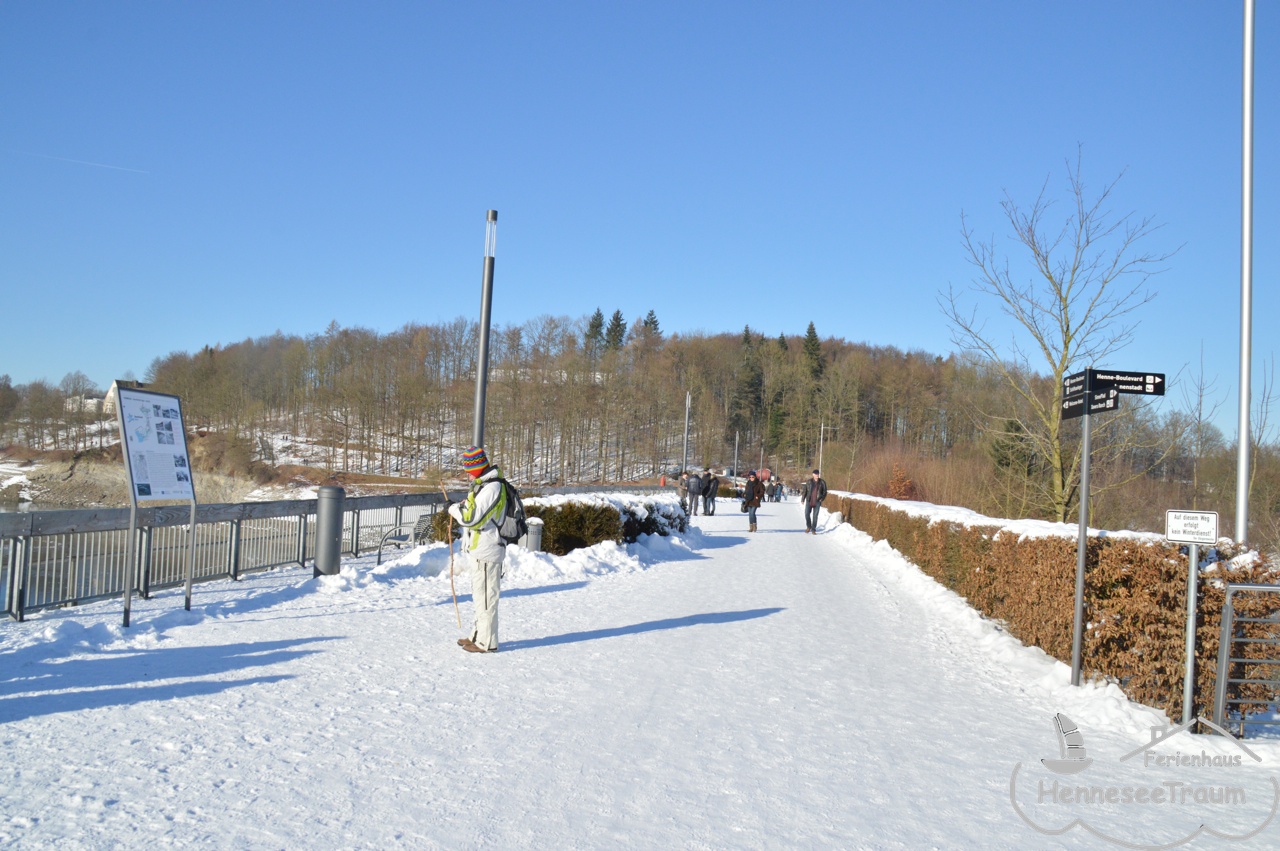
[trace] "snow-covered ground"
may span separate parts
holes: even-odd
[[[688,536],[597,547],[558,557],[512,550],[501,605],[501,651],[490,656],[463,653],[451,598],[447,547],[419,548],[376,568],[369,557],[344,562],[340,576],[317,579],[299,568],[197,586],[192,612],[182,610],[181,591],[134,603],[132,628],[121,629],[118,601],[48,612],[0,627],[0,846],[18,848],[841,848],[1082,848],[1163,847],[1195,833],[1189,848],[1275,848],[1280,743],[1182,734],[1142,751],[1165,716],[1131,703],[1112,685],[1071,688],[1066,666],[1016,642],[879,542],[830,520],[825,535],[806,536],[796,503],[762,506],[759,533],[751,535],[732,502],[721,501],[721,514],[697,518]],[[1060,757],[1052,720],[1058,712],[1079,726],[1093,764],[1077,775],[1053,775],[1040,759]],[[468,582],[458,577],[463,624],[471,615]],[[1075,788],[1099,789],[1099,803],[1075,802]],[[1212,803],[1214,788],[1240,790],[1233,803]],[[1216,837],[1209,830],[1250,837],[1237,841]]]

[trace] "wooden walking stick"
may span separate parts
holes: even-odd
[[[448,530],[448,537],[450,553],[449,565],[451,590],[458,627],[461,631],[462,627],[454,580],[454,562],[453,539],[452,531],[453,525],[453,517],[449,513]],[[446,513],[449,500],[448,493],[441,484],[441,489],[446,501]]]

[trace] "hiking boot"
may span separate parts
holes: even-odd
[[[491,650],[486,650],[480,647],[468,639],[465,644],[460,642],[460,645],[465,651],[473,653],[489,653],[498,652],[496,647]]]
[[[467,644],[472,644],[474,643],[472,638],[459,638],[457,641],[458,646],[462,647],[466,647]]]

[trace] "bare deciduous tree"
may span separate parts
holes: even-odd
[[[1067,519],[1079,472],[1080,449],[1065,446],[1062,413],[1063,379],[1071,370],[1098,365],[1130,340],[1137,322],[1132,314],[1155,296],[1145,288],[1148,279],[1170,255],[1144,251],[1139,244],[1159,227],[1149,218],[1113,214],[1109,208],[1114,190],[1123,173],[1091,197],[1081,175],[1080,155],[1074,165],[1066,163],[1071,207],[1060,225],[1050,222],[1055,204],[1048,196],[1048,178],[1029,209],[1006,194],[1001,206],[1021,256],[1013,263],[994,239],[980,240],[962,213],[962,238],[967,258],[978,273],[966,293],[991,302],[1015,324],[1007,349],[985,326],[975,309],[962,304],[964,293],[951,288],[938,301],[953,328],[953,341],[966,351],[974,352],[999,372],[1024,403],[1019,413],[985,411],[993,424],[1015,423],[1016,439],[1032,441],[1049,474],[1043,508],[1059,520]]]

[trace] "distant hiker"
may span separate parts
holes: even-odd
[[[806,534],[816,534],[818,522],[819,510],[828,492],[826,483],[820,476],[819,469],[813,469],[810,481],[805,482],[801,489],[801,501],[804,506],[806,527]]]
[[[681,507],[686,513],[689,510],[688,501],[688,487],[689,475],[687,470],[681,472],[676,485]]]
[[[708,467],[704,475],[704,513],[709,516],[715,515],[716,502],[720,481]]]
[[[448,510],[454,521],[464,529],[462,550],[470,563],[474,614],[474,628],[471,637],[459,639],[458,644],[466,651],[476,653],[496,652],[498,648],[498,609],[501,573],[505,555],[505,545],[498,532],[506,510],[507,495],[499,468],[490,464],[483,449],[472,446],[462,453],[462,465],[473,480],[465,502],[450,504]]]
[[[757,519],[756,512],[764,496],[764,486],[756,477],[755,470],[749,472],[744,488],[743,499],[747,509],[749,524],[749,532],[757,532]]]
[[[690,504],[690,512],[692,516],[697,516],[699,512],[699,505],[703,492],[704,482],[701,476],[696,473],[688,476],[687,486]]]

